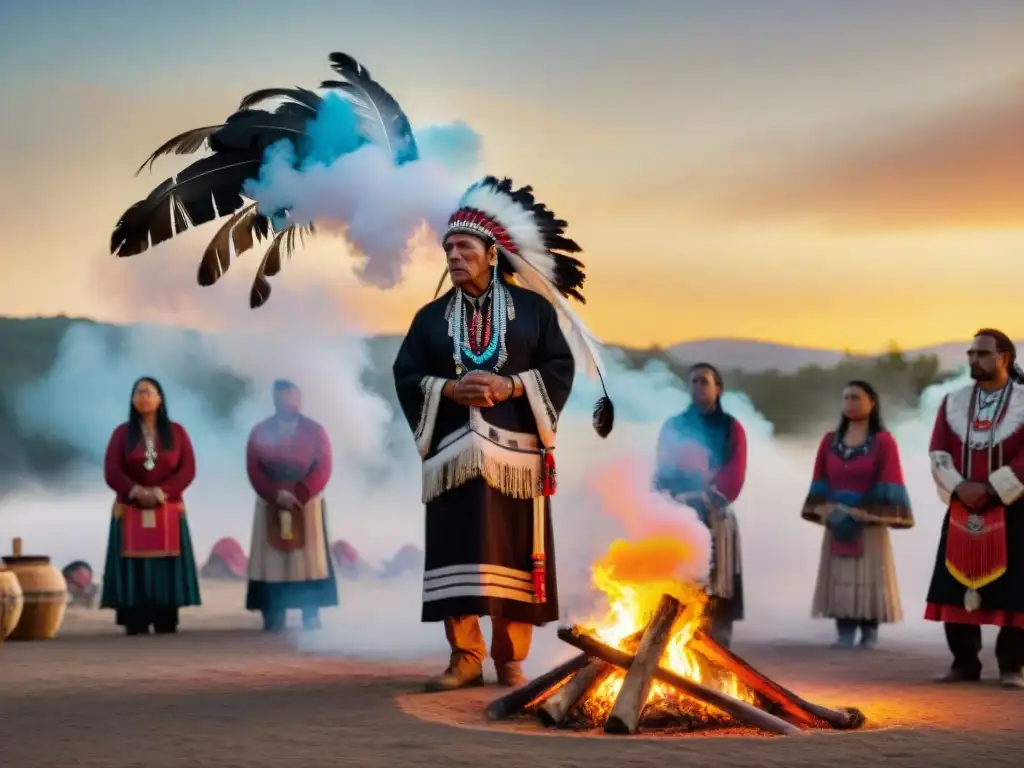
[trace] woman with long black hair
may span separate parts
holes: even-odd
[[[150,627],[159,634],[177,632],[180,607],[200,605],[199,582],[182,494],[195,478],[195,459],[190,439],[182,426],[169,420],[164,390],[154,378],[142,377],[133,386],[128,421],[116,427],[110,439],[105,456],[105,482],[116,493],[109,533],[100,607],[116,609],[116,624],[123,626],[127,635],[149,634]]]
[[[838,427],[823,437],[817,455],[812,483],[802,510],[802,518],[825,526],[819,570],[811,615],[836,620],[838,637],[835,648],[854,648],[858,627],[861,631],[860,646],[867,648],[876,646],[879,624],[902,620],[902,611],[888,528],[911,528],[914,522],[895,440],[885,428],[878,394],[869,382],[854,379],[843,390],[843,410]]]

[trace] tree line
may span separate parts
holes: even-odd
[[[851,379],[864,379],[873,383],[889,409],[917,407],[923,389],[946,378],[935,355],[909,357],[895,347],[886,354],[873,359],[849,356],[833,367],[808,366],[790,374],[777,371],[747,372],[740,370],[723,371],[730,389],[744,392],[763,415],[773,423],[777,435],[815,434],[823,424],[837,419],[842,386]],[[117,355],[126,338],[126,328],[64,317],[24,319],[0,318],[0,491],[18,477],[43,479],[58,476],[79,458],[73,446],[27,434],[18,419],[14,401],[22,388],[45,378],[56,362],[62,337],[74,323],[86,323],[101,331],[111,353]],[[216,418],[230,419],[236,406],[252,394],[252,383],[221,367],[213,360],[198,356],[180,366],[188,373],[183,385],[207,402]],[[390,401],[397,416],[397,402],[391,377],[391,367],[400,339],[384,336],[369,340],[369,366],[363,373],[363,384],[371,391]],[[659,348],[617,350],[625,365],[639,369],[658,360],[678,378],[680,388],[684,386],[689,362],[678,360]]]
[[[841,402],[841,392],[847,382],[854,380],[869,381],[878,392],[886,412],[917,408],[923,391],[930,386],[946,380],[955,374],[941,370],[940,359],[934,355],[908,356],[893,344],[885,354],[872,358],[848,355],[835,366],[825,367],[810,364],[790,374],[772,370],[751,372],[735,369],[722,371],[728,389],[748,395],[756,409],[773,424],[776,435],[799,435],[816,433],[823,423],[838,421]],[[645,350],[622,350],[628,365],[639,369],[655,360],[661,361],[683,383],[690,366],[696,361],[682,361],[657,348]]]

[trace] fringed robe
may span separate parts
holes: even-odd
[[[328,607],[338,605],[337,583],[330,553],[326,521],[326,507],[322,494],[332,474],[332,456],[330,440],[322,425],[300,414],[291,433],[281,434],[277,417],[271,417],[254,426],[247,444],[247,470],[250,481],[257,495],[248,568],[247,609],[260,611]],[[274,549],[267,534],[268,516],[278,513],[275,498],[278,490],[291,491],[304,507],[304,547],[289,551]]]
[[[802,518],[826,526],[811,616],[863,621],[896,622],[903,619],[896,572],[888,528],[913,528],[914,521],[895,440],[889,432],[875,433],[862,446],[848,447],[831,431],[824,436],[818,449],[811,486],[802,510]]]
[[[505,341],[508,357],[496,374],[519,377],[525,394],[486,408],[469,408],[441,395],[445,381],[457,378],[452,338],[448,331],[448,318],[455,294],[454,288],[416,313],[393,367],[398,398],[422,458],[423,500],[426,506],[425,561],[422,620],[427,622],[468,615],[484,615],[537,625],[557,620],[559,615],[550,497],[543,498],[546,602],[536,602],[532,580],[534,532],[534,498],[540,494],[543,451],[553,452],[557,421],[569,396],[574,376],[574,361],[552,305],[538,293],[507,284],[515,315],[508,320]],[[462,364],[472,370],[473,363],[464,359]]]
[[[746,473],[747,443],[744,429],[737,419],[718,408],[707,415],[691,405],[687,410],[667,420],[660,431],[658,440],[654,488],[695,509],[712,534],[712,560],[708,594],[716,600],[716,616],[728,620],[741,620],[744,613],[742,570],[739,529],[732,507],[743,487]]]
[[[992,420],[976,418],[977,387],[972,385],[946,396],[938,411],[930,446],[932,472],[940,498],[950,505],[956,486],[965,479],[992,485],[997,496],[981,515],[983,528],[972,533],[967,519],[952,519],[953,506],[947,509],[927,600],[925,619],[951,623],[1024,628],[1024,384],[1008,383],[1009,391],[1002,406]],[[985,558],[997,567],[1002,559],[1006,568],[993,570],[977,589],[981,607],[968,611],[964,600],[968,587],[953,575],[963,555],[957,552],[958,546],[977,545],[1003,547],[1005,557]]]

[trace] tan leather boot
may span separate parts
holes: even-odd
[[[441,674],[429,679],[425,686],[426,692],[437,692],[452,691],[469,687],[478,687],[483,685],[483,679],[482,670],[465,665],[459,665],[455,667],[450,666]]]
[[[527,679],[523,671],[519,662],[506,662],[502,663],[495,663],[495,666],[499,685],[507,687],[518,687],[526,683]]]

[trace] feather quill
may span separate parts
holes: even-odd
[[[116,225],[111,237],[111,253],[121,257],[136,255],[190,228],[234,212],[245,203],[240,191],[244,181],[258,172],[261,159],[235,153],[220,153],[196,161],[181,172],[162,183],[145,199],[136,203],[126,211]]]
[[[151,171],[157,157],[171,154],[182,155],[193,154],[206,145],[211,135],[223,125],[221,124],[192,129],[179,134],[166,142],[156,150],[143,162],[135,173],[136,177],[148,166]]]
[[[233,214],[218,231],[205,250],[198,269],[197,280],[200,286],[210,286],[217,282],[229,269],[232,255],[236,257],[252,248],[257,241],[261,242],[270,235],[270,223],[268,218],[257,211],[255,202]]]
[[[314,92],[300,87],[290,88],[272,87],[257,90],[244,97],[240,103],[239,110],[247,110],[264,101],[275,98],[283,98],[304,108],[312,118],[316,116],[322,100],[320,96]]]
[[[352,104],[362,130],[367,139],[389,150],[394,161],[398,165],[419,159],[418,148],[408,119],[401,107],[391,94],[372,78],[369,71],[348,54],[334,52],[329,57],[332,69],[345,80],[329,80],[321,82],[321,87],[341,90]]]
[[[282,264],[282,255],[289,259],[295,248],[297,235],[300,242],[304,243],[306,234],[311,234],[315,231],[313,225],[300,226],[290,225],[276,234],[271,244],[268,248],[258,268],[250,293],[250,308],[255,309],[266,303],[271,293],[269,278],[279,274]]]
[[[261,158],[264,150],[279,140],[288,139],[294,143],[307,136],[308,116],[295,114],[287,111],[244,110],[233,113],[209,138],[209,146],[215,152],[244,152]]]

